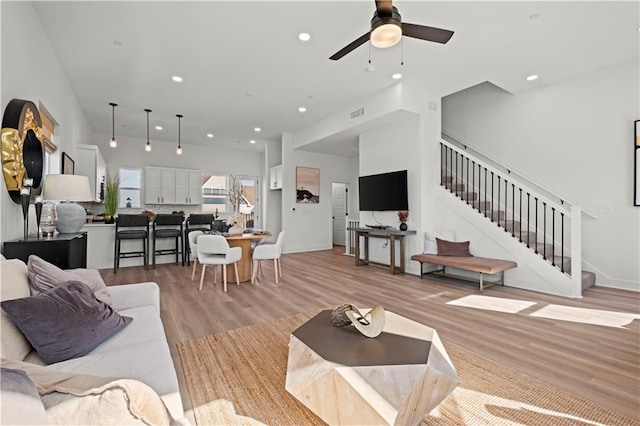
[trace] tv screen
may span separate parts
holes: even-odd
[[[399,171],[359,177],[359,201],[360,211],[378,211],[401,210],[408,210],[407,174],[407,170]]]

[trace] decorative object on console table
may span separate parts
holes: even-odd
[[[24,229],[24,239],[28,239],[28,214],[30,195],[30,186],[32,182],[32,179],[24,178],[23,186],[20,191],[21,205],[23,213]]]
[[[75,201],[85,202],[92,201],[93,198],[90,190],[88,177],[79,175],[55,174],[51,174],[46,177],[45,181],[44,196],[49,200],[61,201],[56,207],[56,211],[58,220],[56,228],[60,233],[78,233],[86,221],[86,212],[81,206],[75,203]]]
[[[57,224],[57,216],[55,208],[55,203],[47,202],[42,205],[42,215],[40,221],[40,227],[43,237],[50,238],[54,236],[54,232],[56,228]]]
[[[43,197],[41,196],[37,196],[35,200],[34,206],[36,215],[36,235],[38,239],[40,236],[40,224],[43,205]]]
[[[119,200],[119,181],[117,176],[111,175],[106,176],[106,185],[104,203],[105,214],[104,215],[104,220],[106,224],[114,223],[114,217],[117,211]]]
[[[409,214],[409,210],[402,210],[397,213],[400,222],[399,229],[402,231],[406,231],[408,228],[406,222],[408,218]]]
[[[319,168],[296,167],[296,203],[319,204],[319,186],[320,188],[319,172]]]
[[[640,206],[640,120],[636,120],[634,123],[634,206]]]

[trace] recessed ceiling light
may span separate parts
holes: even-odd
[[[303,32],[298,35],[299,40],[304,41],[309,41],[311,37],[309,33]]]
[[[177,75],[172,77],[172,80],[176,82],[182,82],[183,80],[183,78],[179,76],[178,77]]]
[[[306,112],[306,108],[304,107],[299,107],[298,109],[299,113],[300,111],[301,113]]]
[[[158,130],[163,130],[163,127],[158,125],[159,126],[155,126],[155,129]]]
[[[402,74],[401,73],[396,73],[392,75],[392,78],[398,80],[396,79],[400,79],[402,76]]]
[[[209,138],[213,138],[215,136],[211,133],[208,133],[206,136]]]
[[[526,80],[529,81],[533,81],[537,79],[538,79],[538,75],[530,75],[526,77]]]
[[[254,130],[256,132],[260,132],[261,130],[261,128],[259,127],[255,127]]]
[[[252,144],[255,144],[257,142],[254,140],[250,140],[251,145]]]

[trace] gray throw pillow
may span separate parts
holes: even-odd
[[[463,242],[453,242],[436,238],[437,247],[438,253],[436,254],[443,256],[447,256],[468,257],[472,256],[469,250],[469,241]]]
[[[42,293],[64,282],[71,281],[79,281],[85,283],[94,293],[98,299],[110,305],[112,302],[111,297],[102,278],[97,270],[87,269],[81,269],[63,270],[35,255],[30,255],[27,264],[29,282],[34,294]]]
[[[1,302],[1,306],[11,320],[22,332],[36,350],[43,361],[49,364],[83,356],[124,328],[131,322],[132,318],[121,316],[108,305],[98,300],[88,286],[80,282],[70,280],[39,295],[18,299],[9,300]]]

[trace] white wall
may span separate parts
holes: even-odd
[[[583,216],[583,249],[584,269],[596,272],[598,285],[640,290],[640,209],[633,206],[633,161],[631,148],[633,143],[633,121],[640,117],[639,98],[639,68],[636,60],[581,75],[577,77],[515,95],[509,94],[487,84],[474,87],[443,98],[442,131],[497,160],[519,173],[575,203],[597,214],[597,220]]]
[[[67,152],[72,158],[76,158],[75,145],[90,140],[91,135],[89,126],[59,62],[40,24],[39,18],[30,2],[1,2],[1,53],[2,57],[1,98],[1,107],[3,112],[11,99],[17,98],[33,101],[37,106],[42,103],[58,123],[54,140],[60,149],[51,157],[50,173],[59,173],[61,166],[61,152]],[[11,200],[3,182],[1,200],[1,239],[5,241],[23,237],[23,223],[21,207]],[[32,208],[30,214],[30,232],[35,232],[35,215]]]
[[[310,152],[294,148],[294,136],[290,133],[284,133],[282,145],[283,173],[282,206],[282,228],[286,233],[284,252],[298,252],[331,249],[333,245],[332,240],[332,209],[331,188],[332,182],[342,182],[349,183],[351,188],[357,187],[358,166],[357,158],[348,158]],[[296,194],[295,175],[296,167],[310,167],[320,169],[320,204],[296,204]]]

